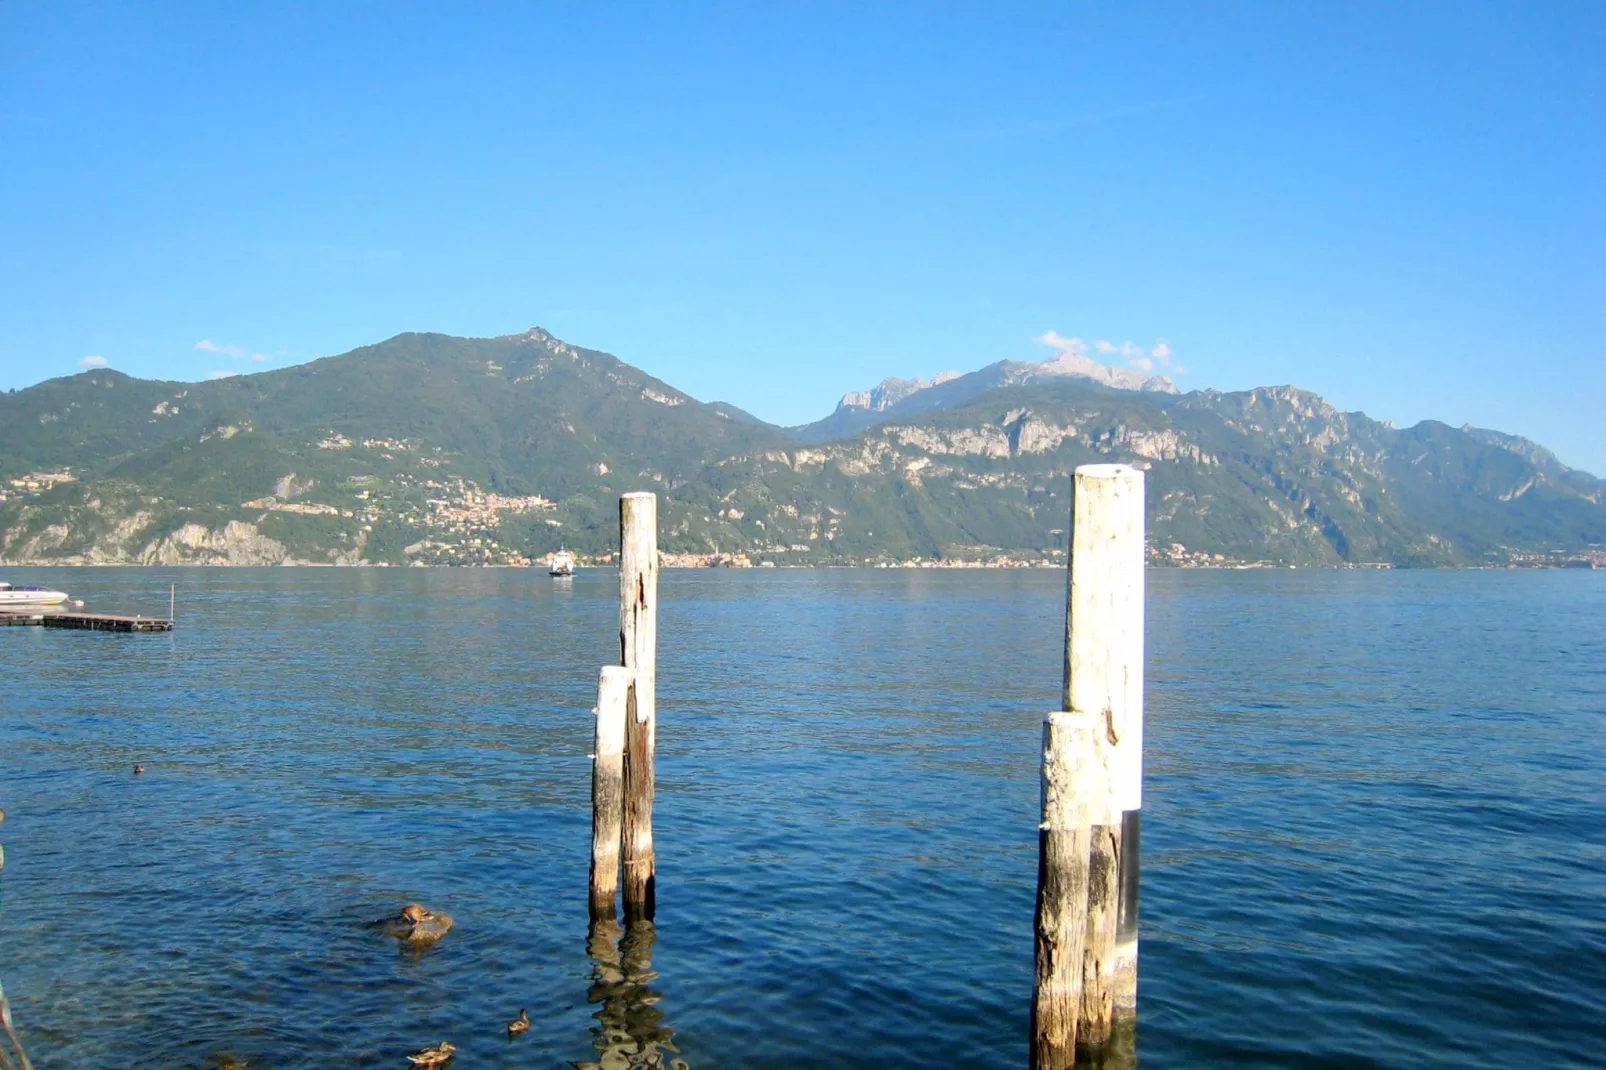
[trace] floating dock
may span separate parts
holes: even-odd
[[[41,607],[21,607],[17,608],[0,608],[0,626],[35,626],[125,632],[164,632],[173,630],[174,625],[171,619],[155,617],[90,613]]]

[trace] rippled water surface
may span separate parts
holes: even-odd
[[[660,628],[659,913],[655,945],[588,953],[585,910],[591,717],[596,668],[616,654],[616,579],[600,571],[560,584],[527,570],[12,570],[6,579],[54,583],[106,610],[165,610],[168,583],[179,584],[179,631],[165,636],[0,628],[1,976],[37,1067],[213,1066],[227,1053],[256,1067],[405,1067],[405,1052],[450,1039],[462,1066],[558,1066],[598,1059],[599,1036],[614,1027],[654,1038],[692,1068],[1023,1066],[1030,989],[1039,723],[1057,701],[1064,576],[1053,572],[664,572]],[[1597,1066],[1606,1054],[1606,575],[1567,573],[1208,573],[1151,571],[1139,1048],[1145,1066]],[[458,928],[424,955],[404,954],[369,924],[411,898],[453,913]],[[524,1006],[535,1027],[510,1043],[501,1029]]]

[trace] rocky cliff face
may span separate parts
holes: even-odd
[[[183,524],[168,535],[154,541],[140,551],[138,559],[141,564],[168,565],[276,565],[285,563],[289,556],[283,543],[262,536],[255,525],[240,521],[231,521],[214,530],[193,522]]]
[[[931,379],[920,377],[911,379],[887,378],[870,391],[851,391],[843,395],[837,408],[860,409],[878,413],[888,409],[916,393],[958,378],[961,374],[957,372],[944,372]]]
[[[367,540],[361,535],[349,546],[338,547],[303,558],[295,556],[284,543],[262,534],[255,523],[231,520],[212,529],[193,521],[180,523],[167,533],[153,535],[151,513],[138,510],[102,526],[84,524],[81,518],[69,518],[27,529],[28,512],[21,514],[22,525],[0,531],[0,565],[116,565],[121,564],[235,566],[304,565],[354,565],[367,563],[362,553]]]

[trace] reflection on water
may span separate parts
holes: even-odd
[[[1140,1023],[1116,1021],[1113,1025],[1109,1042],[1106,1046],[1091,1051],[1079,1044],[1077,1053],[1077,1070],[1135,1070],[1139,1065],[1137,1039]]]
[[[658,977],[652,966],[652,950],[658,935],[652,922],[639,922],[623,932],[614,920],[598,920],[591,925],[586,948],[593,963],[587,1003],[600,1006],[593,1016],[597,1024],[591,1029],[598,1059],[571,1063],[575,1070],[633,1070],[638,1067],[653,1070],[690,1070],[673,1043],[674,1032],[664,1025],[665,1012],[658,1006],[663,996],[651,985]]]

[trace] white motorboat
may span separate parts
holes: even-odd
[[[69,597],[66,593],[42,586],[15,585],[0,581],[0,608],[16,607],[49,606],[57,605],[67,602]]]
[[[550,556],[549,575],[555,577],[572,577],[575,572],[576,564],[574,556],[565,550],[561,549]]]

